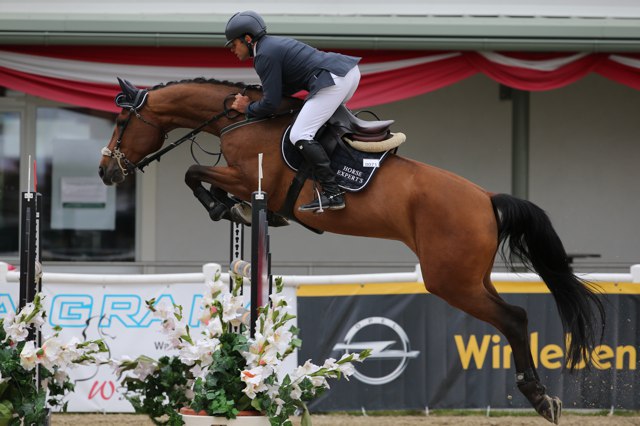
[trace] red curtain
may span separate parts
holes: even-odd
[[[126,78],[141,87],[167,82],[166,78],[177,79],[191,79],[206,74],[214,78],[219,74],[230,76],[238,81],[256,82],[250,62],[239,62],[228,50],[219,48],[181,47],[57,46],[0,46],[0,86],[37,96],[74,105],[109,111],[117,111],[113,99],[119,90],[116,80],[117,75]],[[359,88],[349,106],[355,109],[383,104],[413,97],[453,84],[480,72],[506,86],[529,91],[552,90],[572,83],[591,73],[595,73],[640,91],[640,54],[575,53],[481,52],[377,51],[346,50],[342,53],[361,56],[362,79]]]

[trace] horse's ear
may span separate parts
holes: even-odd
[[[126,80],[124,80],[118,77],[118,82],[122,90],[122,91],[126,97],[132,100],[135,99],[139,91],[139,89],[133,85],[133,84]]]

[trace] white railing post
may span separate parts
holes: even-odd
[[[204,278],[204,283],[206,283],[214,280],[216,275],[217,274],[221,272],[221,265],[216,263],[208,263],[203,265],[202,270]]]
[[[635,264],[637,265],[632,265],[630,269],[631,270],[631,274],[632,282],[635,283],[640,283],[640,264]]]

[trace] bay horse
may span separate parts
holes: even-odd
[[[573,274],[563,245],[545,212],[533,203],[505,194],[491,193],[463,178],[447,171],[393,154],[387,157],[367,189],[346,195],[346,209],[321,213],[297,212],[297,206],[313,199],[312,182],[306,182],[293,211],[297,222],[315,229],[340,234],[397,240],[407,245],[418,258],[427,291],[443,299],[451,305],[497,328],[507,339],[512,349],[518,388],[539,414],[549,421],[558,424],[562,404],[559,398],[548,396],[535,368],[528,340],[528,323],[526,310],[503,301],[489,278],[495,258],[501,247],[540,275],[554,297],[567,339],[566,364],[571,370],[588,358],[602,333],[605,321],[603,306],[591,285]],[[257,189],[258,153],[264,153],[262,189],[269,194],[268,209],[276,212],[281,208],[294,175],[281,158],[280,141],[292,118],[290,114],[279,114],[268,120],[247,121],[244,115],[228,109],[232,96],[241,91],[255,101],[262,96],[261,88],[234,83],[198,79],[169,83],[142,91],[121,80],[120,106],[124,105],[116,120],[116,127],[99,163],[99,174],[106,185],[121,183],[144,157],[161,149],[168,132],[176,128],[199,129],[220,137],[220,147],[226,161],[226,166],[191,165],[184,180],[215,220],[222,217],[218,195],[223,192],[247,201]],[[287,97],[282,107],[283,111],[299,109],[302,101]],[[211,184],[211,192],[205,189],[202,182]]]

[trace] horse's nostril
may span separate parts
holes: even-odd
[[[104,170],[102,166],[100,166],[98,170],[99,177],[103,178],[104,176]]]

